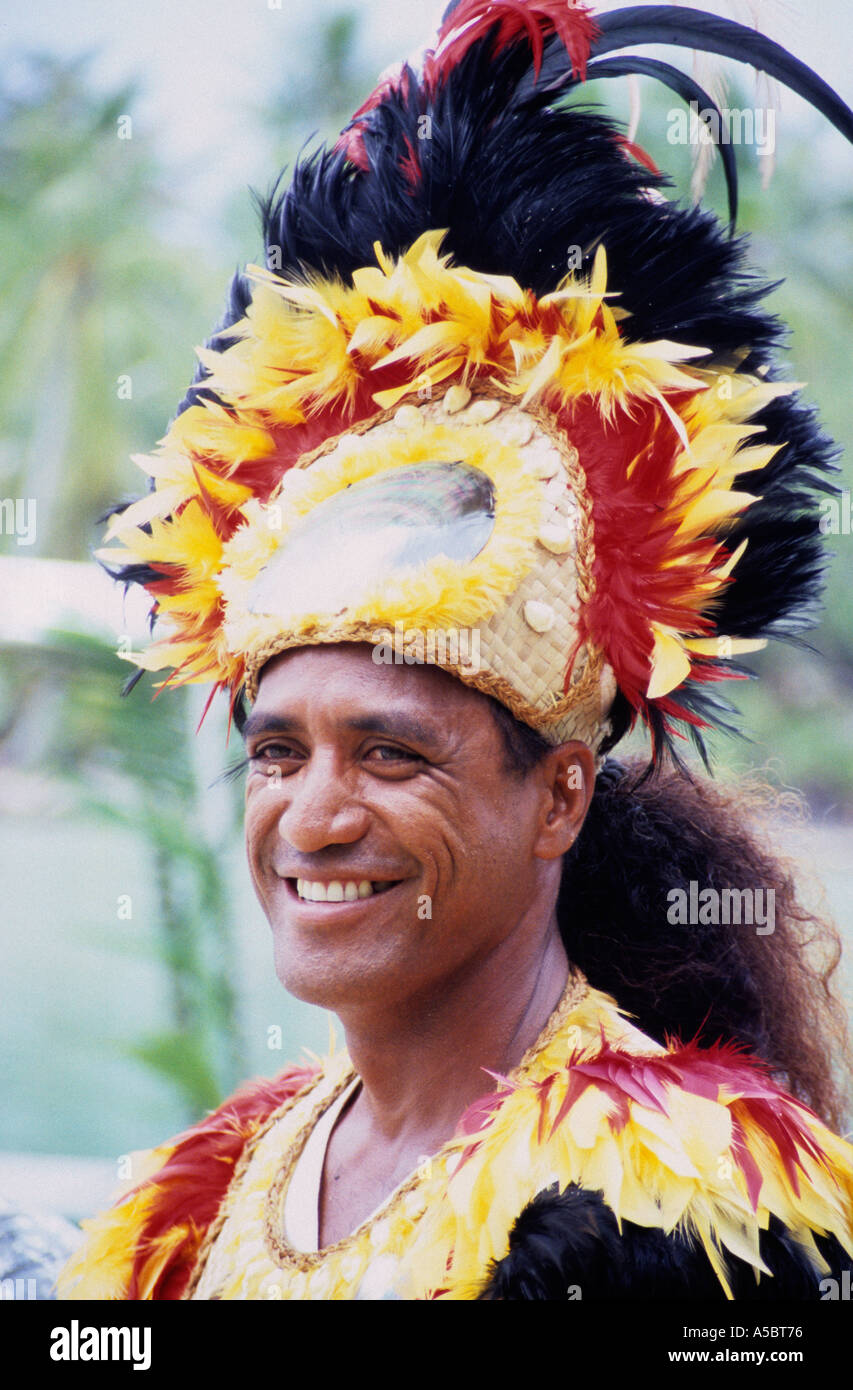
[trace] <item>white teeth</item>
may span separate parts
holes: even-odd
[[[369,880],[355,881],[333,881],[326,883],[297,878],[296,883],[297,892],[300,899],[317,902],[334,902],[353,901],[371,896],[376,891]]]

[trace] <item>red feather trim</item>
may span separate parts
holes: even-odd
[[[364,145],[363,135],[367,124],[365,118],[370,111],[381,105],[387,96],[402,90],[404,97],[408,95],[408,71],[404,65],[400,65],[381,80],[377,86],[355,113],[349,124],[341,134],[334,147],[335,151],[343,151],[352,164],[363,172],[367,172],[369,165]]]
[[[546,37],[557,33],[570,59],[573,76],[584,81],[591,44],[600,32],[590,9],[567,0],[462,0],[439,31],[439,43],[434,56],[429,54],[424,75],[433,85],[458,64],[473,44],[482,38],[496,23],[500,24],[495,45],[495,56],[511,44],[526,38],[531,47],[535,74],[539,76]]]
[[[618,133],[614,135],[616,141],[623,149],[627,155],[635,160],[656,175],[660,175],[661,171],[649,154],[639,145],[629,140],[624,136]]]
[[[577,650],[586,640],[604,651],[620,688],[635,711],[645,716],[649,706],[647,695],[654,644],[652,622],[701,638],[713,634],[713,620],[701,610],[702,583],[723,557],[719,540],[678,538],[679,517],[671,512],[675,464],[683,446],[671,422],[655,401],[634,405],[630,413],[618,408],[611,423],[603,423],[597,402],[583,397],[559,412],[560,423],[586,463],[585,474],[591,500],[595,543],[595,592],[582,610]],[[692,659],[690,677],[696,682],[731,678],[732,671],[698,655]],[[672,693],[653,702],[666,717],[700,725],[704,722],[679,704]],[[667,398],[674,411],[680,412],[689,395],[671,392]],[[568,654],[567,690],[576,651]]]
[[[183,1226],[186,1233],[157,1278],[150,1296],[154,1300],[178,1300],[186,1286],[204,1233],[216,1216],[246,1142],[269,1116],[316,1077],[318,1068],[290,1066],[277,1077],[248,1083],[205,1119],[182,1134],[174,1142],[173,1152],[159,1171],[130,1194],[155,1188],[157,1196],[138,1233],[132,1274],[126,1297],[130,1300],[138,1299],[142,1273],[147,1260],[156,1252],[156,1241]]]
[[[668,1112],[667,1086],[717,1102],[729,1097],[733,1124],[732,1152],[746,1179],[748,1194],[755,1211],[763,1183],[762,1174],[746,1145],[744,1124],[748,1120],[774,1144],[793,1192],[799,1195],[799,1173],[804,1171],[804,1154],[829,1168],[823,1151],[809,1122],[821,1123],[812,1110],[780,1088],[771,1078],[766,1064],[733,1043],[702,1047],[695,1040],[687,1044],[673,1043],[665,1054],[642,1057],[610,1045],[602,1032],[600,1049],[592,1056],[571,1057],[565,1069],[568,1079],[567,1091],[549,1131],[552,1135],[590,1085],[606,1093],[612,1103],[609,1124],[617,1134],[629,1120],[631,1101],[666,1116]],[[463,1135],[480,1133],[515,1085],[498,1076],[504,1090],[477,1099],[464,1113],[456,1131]],[[548,1098],[559,1073],[552,1073],[541,1081],[516,1083],[535,1086],[540,1104],[539,1140],[543,1137]],[[462,1152],[460,1164],[470,1158],[482,1142],[476,1140]]]
[[[426,53],[423,66],[422,90],[426,103],[432,98],[441,82],[462,59],[473,44],[483,38],[495,24],[499,24],[494,56],[513,43],[527,40],[531,49],[535,74],[538,79],[546,39],[556,33],[566,49],[574,76],[584,81],[591,45],[600,32],[590,9],[571,0],[463,0],[439,31],[437,48]],[[367,116],[390,95],[399,91],[408,97],[409,71],[404,64],[381,80],[356,113],[334,146],[336,151],[343,151],[354,166],[366,173],[369,165],[364,143]],[[419,161],[411,147],[401,167],[411,188],[421,179]]]
[[[400,162],[400,167],[406,178],[410,193],[413,193],[422,179],[422,172],[419,157],[408,136],[404,137],[407,150],[407,155]]]

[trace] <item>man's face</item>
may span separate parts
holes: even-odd
[[[559,857],[541,853],[541,832],[550,797],[537,770],[522,780],[507,773],[502,740],[487,699],[436,667],[377,665],[367,644],[304,647],[276,658],[265,669],[245,735],[249,762],[246,813],[247,855],[255,887],[272,927],[277,974],[291,994],[333,1009],[381,999],[391,1006],[465,980],[494,948],[536,915],[539,922],[550,920],[559,876]]]

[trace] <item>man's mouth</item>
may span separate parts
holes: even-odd
[[[294,881],[298,898],[306,901],[339,903],[365,899],[394,887],[397,881],[339,880],[324,882],[298,878]]]

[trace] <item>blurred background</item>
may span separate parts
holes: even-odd
[[[286,997],[275,978],[268,933],[242,861],[241,785],[221,778],[240,750],[216,709],[196,737],[204,695],[175,691],[154,702],[147,677],[126,700],[118,698],[128,668],[116,658],[144,635],[145,604],[123,600],[89,557],[101,539],[98,519],[114,501],[139,493],[143,477],[130,459],[160,439],[194,371],[193,348],[213,330],[234,268],[263,257],[250,187],[263,193],[304,146],[335,137],[387,65],[423,45],[442,8],[407,0],[153,0],[141,7],[126,0],[46,0],[3,19],[0,88],[0,906],[3,924],[0,1107],[0,1194],[79,1218],[107,1200],[123,1153],[156,1143],[199,1117],[244,1079],[329,1047],[329,1018]],[[753,259],[778,286],[771,303],[792,328],[791,372],[847,454],[841,486],[853,485],[853,290],[853,149],[786,91],[776,118],[777,167],[768,188],[761,185],[768,161],[740,147],[741,230],[753,231]],[[753,742],[717,741],[713,748],[723,776],[761,767],[778,786],[803,790],[813,817],[789,847],[817,875],[853,953],[853,525],[849,492],[839,505],[826,613],[809,646],[768,651],[751,663],[762,679],[734,690]],[[762,5],[763,28],[814,66],[853,103],[848,57],[853,30],[846,0],[807,6]],[[676,180],[672,197],[690,198],[690,149],[666,141],[675,100],[644,81],[638,140]],[[586,96],[628,121],[632,90],[622,81],[590,85]],[[727,67],[729,106],[758,105],[751,71]],[[709,172],[706,202],[724,211],[723,175],[718,163]],[[720,10],[748,21],[756,6],[734,2]]]

